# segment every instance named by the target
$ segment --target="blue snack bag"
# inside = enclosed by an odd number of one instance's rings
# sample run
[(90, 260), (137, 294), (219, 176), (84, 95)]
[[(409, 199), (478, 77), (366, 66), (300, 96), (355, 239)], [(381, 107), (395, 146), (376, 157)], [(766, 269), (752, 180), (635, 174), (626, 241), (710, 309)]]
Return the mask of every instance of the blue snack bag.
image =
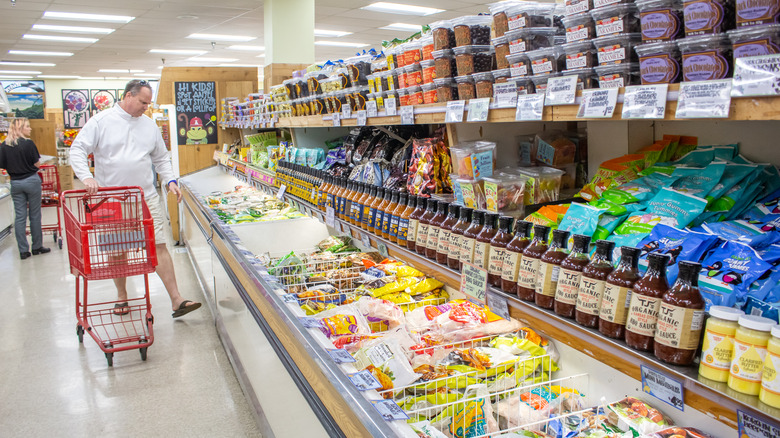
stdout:
[(737, 241), (743, 243), (755, 248), (762, 248), (780, 241), (780, 232), (775, 231), (775, 225), (771, 223), (764, 223), (757, 221), (735, 220), (737, 221), (717, 222), (703, 224), (701, 227), (703, 231), (719, 236), (722, 240)]
[(650, 200), (646, 211), (633, 213), (615, 230), (616, 234), (650, 233), (655, 225), (664, 224), (677, 228), (684, 228), (700, 214), (705, 210), (707, 203), (705, 199), (666, 188), (662, 188), (654, 198)]
[[(597, 228), (600, 218), (605, 211), (604, 209), (600, 209), (586, 204), (578, 203), (572, 203), (567, 211), (558, 228), (558, 229), (571, 232), (571, 235), (578, 234), (584, 235), (592, 237)], [(573, 238), (569, 239), (573, 242)]]
[(698, 148), (683, 156), (679, 159), (673, 162), (656, 163), (656, 166), (681, 165), (696, 167), (704, 167), (711, 163), (715, 158), (715, 150), (711, 148)]
[(660, 224), (653, 228), (652, 232), (637, 245), (641, 251), (638, 265), (641, 272), (645, 272), (648, 265), (647, 258), (650, 253), (668, 254), (670, 258), (667, 270), (667, 277), (670, 284), (675, 282), (679, 272), (677, 262), (684, 261), (699, 262), (707, 251), (717, 244), (720, 240), (715, 235), (674, 228), (666, 225)]
[(743, 310), (744, 310), (746, 314), (751, 315), (759, 316), (771, 319), (777, 322), (780, 322), (780, 303), (776, 302), (770, 303), (750, 297), (749, 297)]
[(712, 191), (721, 180), (727, 166), (726, 162), (718, 162), (710, 164), (703, 168), (678, 167), (671, 175), (680, 177), (673, 183), (671, 187), (679, 192), (688, 194), (704, 198)]
[[(721, 179), (705, 198), (711, 203), (720, 198), (733, 188), (734, 186), (743, 181), (748, 185), (757, 176), (761, 169), (758, 165), (735, 164), (727, 164)], [(720, 210), (711, 210), (715, 212)]]
[(712, 305), (721, 305), (732, 307), (745, 296), (750, 285), (759, 278), (767, 271), (771, 269), (772, 265), (764, 261), (752, 247), (735, 241), (728, 241), (712, 252), (702, 263), (702, 269), (699, 276), (700, 291), (707, 304), (707, 310)]

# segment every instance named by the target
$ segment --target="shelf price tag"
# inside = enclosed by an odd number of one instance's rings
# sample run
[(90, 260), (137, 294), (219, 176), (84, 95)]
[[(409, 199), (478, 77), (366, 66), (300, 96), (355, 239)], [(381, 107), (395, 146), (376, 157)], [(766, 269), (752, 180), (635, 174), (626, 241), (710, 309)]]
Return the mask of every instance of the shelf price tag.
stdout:
[(676, 118), (727, 118), (730, 110), (732, 81), (730, 78), (723, 80), (717, 80), (693, 82), (685, 82), (681, 83), (679, 91)]
[(445, 116), (445, 123), (455, 123), (462, 122), (464, 113), (465, 104), (465, 100), (457, 100), (455, 101), (448, 101)]
[(510, 320), (510, 316), (509, 311), (508, 302), (505, 298), (498, 295), (494, 293), (487, 293), (487, 304), (490, 310), (497, 315), (507, 320)]
[(766, 421), (761, 418), (756, 417), (738, 409), (737, 411), (738, 425), (738, 437), (757, 438), (772, 438), (780, 436), (780, 426), (776, 423), (773, 424)]
[(640, 365), (642, 386), (643, 392), (647, 393), (681, 411), (684, 411), (684, 394), (682, 381), (672, 378), (661, 372), (648, 367), (644, 365)]
[(377, 102), (373, 100), (366, 102), (367, 116), (370, 117), (377, 117), (378, 115)]
[(343, 105), (342, 108), (342, 118), (346, 119), (351, 118), (352, 114), (352, 110), (350, 105)]
[(460, 292), (477, 300), (482, 303), (486, 303), (487, 279), (487, 271), (472, 264), (463, 261), (460, 288)]
[(555, 77), (549, 79), (547, 85), (545, 106), (559, 105), (574, 104), (576, 99), (577, 83), (578, 76), (575, 75), (571, 76)]
[(365, 110), (359, 110), (357, 113), (357, 126), (366, 126), (367, 122), (367, 111)]
[(503, 108), (511, 108), (516, 106), (518, 92), (516, 83), (509, 82), (505, 83), (498, 83), (493, 85), (493, 100), (496, 107)]
[(341, 126), (341, 118), (339, 113), (333, 113), (332, 116), (332, 122), (334, 127), (338, 127)]
[(325, 349), (328, 353), (336, 363), (352, 363), (357, 362), (355, 358), (345, 350), (341, 349)]
[(374, 376), (368, 370), (364, 370), (359, 372), (351, 374), (348, 374), (348, 377), (353, 384), (358, 390), (363, 391), (382, 388), (382, 386)]
[(625, 88), (623, 105), (622, 110), (622, 119), (662, 119), (665, 117), (666, 105), (666, 99), (668, 91), (668, 84), (660, 84), (656, 85), (629, 86)]
[(387, 117), (388, 116), (393, 116), (397, 115), (397, 99), (393, 97), (394, 98), (388, 98), (384, 100), (385, 104), (385, 109)]
[(300, 322), (305, 328), (310, 329), (320, 329), (322, 328), (322, 324), (320, 320), (310, 317), (300, 317), (299, 320)]
[(367, 249), (370, 248), (371, 248), (371, 244), (369, 235), (366, 233), (361, 233), (361, 240), (363, 244)]
[(733, 84), (731, 93), (732, 97), (757, 96), (763, 96), (776, 95), (780, 94), (780, 54), (757, 56), (741, 57), (734, 60), (735, 66), (735, 70), (733, 78)]
[(292, 293), (288, 294), (282, 295), (282, 298), (283, 302), (288, 303), (293, 303), (298, 304), (298, 298), (296, 294), (295, 293)]
[(541, 121), (543, 116), (544, 103), (545, 99), (545, 94), (541, 93), (536, 94), (522, 95), (518, 96), (515, 119), (517, 121)]
[(582, 99), (576, 118), (612, 118), (616, 106), (619, 89), (615, 88), (608, 88), (606, 89), (601, 89), (583, 90)]
[(287, 186), (284, 184), (282, 184), (278, 191), (276, 196), (278, 200), (283, 200), (286, 190)]
[(469, 106), (467, 120), (469, 122), (482, 122), (487, 121), (488, 116), (489, 112), (489, 107), (491, 98), (481, 98), (477, 99), (473, 99), (469, 100)]
[(384, 258), (389, 258), (389, 254), (388, 249), (385, 243), (381, 242), (378, 242), (377, 246), (380, 253)]
[(415, 124), (414, 117), (414, 107), (411, 105), (401, 107), (400, 111), (401, 115), (401, 124), (410, 125)]
[(370, 401), (374, 407), (380, 414), (385, 421), (408, 420), (409, 416), (400, 408), (397, 403), (392, 400), (381, 400), (377, 401)]
[(325, 220), (325, 224), (330, 227), (335, 228), (335, 210), (332, 206), (327, 206), (326, 209)]

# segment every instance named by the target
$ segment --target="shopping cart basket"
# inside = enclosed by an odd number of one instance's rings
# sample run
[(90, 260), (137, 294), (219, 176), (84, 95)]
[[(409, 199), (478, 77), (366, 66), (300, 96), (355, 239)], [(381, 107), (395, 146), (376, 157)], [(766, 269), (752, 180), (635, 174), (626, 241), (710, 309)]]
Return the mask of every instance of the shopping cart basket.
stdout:
[[(154, 271), (157, 264), (153, 222), (140, 187), (111, 187), (101, 189), (94, 195), (89, 195), (83, 190), (74, 190), (63, 192), (61, 197), (69, 261), (72, 274), (76, 276), (76, 300), (77, 334), (81, 343), (86, 330), (106, 355), (109, 367), (113, 365), (113, 352), (139, 348), (142, 360), (146, 360), (147, 349), (153, 342), (153, 318), (150, 300), (148, 274)], [(128, 299), (128, 307), (115, 307), (118, 301), (91, 303), (88, 296), (88, 281), (134, 276), (144, 275), (144, 297)], [(79, 286), (83, 277), (83, 289)]]
[(51, 208), (55, 210), (56, 222), (50, 223), (42, 223), (41, 227), (42, 233), (52, 233), (55, 244), (56, 242), (61, 250), (62, 246), (61, 227), (59, 208), (61, 204), (60, 199), (60, 184), (58, 171), (56, 166), (52, 165), (42, 165), (38, 173), (42, 181), (42, 186), (41, 209)]

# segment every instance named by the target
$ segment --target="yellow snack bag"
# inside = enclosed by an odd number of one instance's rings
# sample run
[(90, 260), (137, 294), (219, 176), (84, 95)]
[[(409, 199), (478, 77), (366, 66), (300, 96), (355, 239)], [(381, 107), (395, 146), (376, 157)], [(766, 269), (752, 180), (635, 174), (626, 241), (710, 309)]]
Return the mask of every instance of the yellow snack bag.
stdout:
[(323, 327), (322, 329), (327, 337), (335, 337), (355, 334), (358, 333), (358, 325), (357, 318), (352, 315), (335, 315), (321, 320)]
[(417, 295), (434, 290), (434, 289), (441, 288), (444, 284), (440, 281), (429, 277), (419, 282), (408, 289), (408, 292), (412, 295)]

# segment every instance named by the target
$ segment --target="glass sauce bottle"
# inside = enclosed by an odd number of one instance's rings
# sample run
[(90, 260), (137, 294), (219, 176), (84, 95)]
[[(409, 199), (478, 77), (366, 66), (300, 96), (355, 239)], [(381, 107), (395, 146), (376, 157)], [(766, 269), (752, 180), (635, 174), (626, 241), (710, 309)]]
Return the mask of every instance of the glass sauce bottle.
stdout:
[(559, 279), (556, 291), (554, 304), (553, 308), (556, 314), (569, 318), (574, 318), (578, 293), (583, 269), (590, 261), (588, 255), (588, 250), (591, 239), (591, 237), (584, 235), (577, 234), (573, 236), (573, 251), (561, 263), (561, 270), (559, 274)]
[(612, 253), (614, 249), (615, 243), (611, 241), (599, 240), (596, 244), (596, 250), (594, 255), (589, 264), (583, 269), (577, 298), (577, 302), (575, 312), (575, 320), (580, 324), (586, 327), (593, 328), (598, 327), (599, 313), (601, 301), (607, 278), (614, 268), (612, 262)]
[(496, 287), (501, 287), (504, 262), (506, 255), (506, 247), (513, 237), (511, 230), (513, 218), (508, 216), (503, 216), (499, 218), (498, 231), (490, 243), (490, 250), (488, 260), (488, 283)]
[(450, 234), (450, 238), (447, 259), (447, 266), (452, 269), (460, 270), (460, 250), (462, 246), (462, 241), (465, 230), (469, 227), (472, 217), (473, 208), (464, 207), (460, 209), (459, 219), (453, 227)]
[(638, 261), (640, 250), (632, 247), (624, 246), (621, 250), (621, 258), (618, 267), (609, 274), (602, 297), (599, 313), (599, 332), (610, 338), (623, 339), (625, 335), (625, 327), (631, 289), (640, 278), (638, 270)]
[(418, 227), (415, 244), (415, 251), (419, 254), (425, 256), (426, 254), (426, 247), (428, 236), (430, 222), (436, 213), (437, 201), (429, 199), (427, 203), (426, 211), (419, 219)]
[(438, 201), (436, 214), (434, 216), (431, 220), (428, 230), (428, 236), (426, 242), (426, 249), (425, 254), (429, 259), (436, 260), (436, 256), (438, 248), (439, 236), (442, 224), (446, 218), (449, 204), (443, 201)]
[(698, 347), (705, 316), (705, 303), (699, 291), (698, 284), (698, 277), (702, 267), (698, 262), (680, 261), (678, 265), (679, 269), (679, 275), (675, 283), (663, 296), (658, 314), (657, 327), (654, 339), (654, 355), (661, 361), (675, 365), (692, 365)]
[(535, 225), (533, 229), (534, 233), (533, 239), (529, 245), (524, 251), (519, 263), (517, 295), (521, 300), (533, 302), (536, 288), (537, 274), (541, 256), (548, 248), (548, 237), (550, 228), (542, 225)]
[(390, 229), (394, 210), (398, 207), (399, 196), (399, 192), (392, 190), (389, 203), (383, 208), (384, 214), (383, 213), (382, 230), (382, 237), (386, 239), (390, 240)]
[(625, 336), (626, 343), (629, 347), (642, 351), (652, 351), (654, 346), (654, 340), (657, 322), (657, 316), (663, 296), (669, 289), (666, 274), (667, 265), (670, 259), (669, 255), (652, 253), (647, 256), (648, 268), (644, 276), (634, 284), (630, 301)]
[(555, 229), (552, 233), (552, 239), (551, 244), (546, 252), (541, 256), (539, 265), (537, 285), (534, 300), (537, 306), (548, 309), (553, 309), (558, 282), (560, 275), (560, 266), (562, 262), (568, 255), (567, 248), (567, 244), (570, 233), (567, 231)]
[(513, 239), (507, 244), (503, 264), (501, 279), (501, 290), (512, 295), (517, 295), (518, 279), (517, 280), (520, 263), (522, 258), (522, 253), (531, 242), (530, 238), (531, 224), (530, 222), (518, 220), (515, 224), (515, 231)]
[(369, 231), (369, 225), (371, 218), (371, 204), (375, 201), (377, 193), (377, 186), (371, 186), (367, 197), (363, 205), (363, 209), (361, 227), (365, 230)]
[(334, 202), (333, 206), (334, 210), (334, 216), (339, 218), (339, 212), (341, 207), (342, 199), (341, 194), (344, 188), (339, 177), (334, 182), (335, 186), (333, 194), (334, 196)]
[(484, 225), (482, 229), (475, 239), (474, 254), (474, 258), (473, 263), (479, 267), (487, 270), (489, 266), (490, 246), (490, 241), (494, 238), (498, 231), (497, 230), (499, 214), (487, 213), (484, 219)]
[(331, 176), (324, 176), (324, 183), (321, 187), (320, 202), (320, 210), (325, 212), (327, 206), (332, 206), (333, 200), (333, 196), (331, 188)]
[(427, 199), (418, 195), (416, 206), (409, 217), (409, 225), (407, 233), (407, 248), (411, 251), (416, 251), (416, 240), (419, 229), (419, 221), (426, 211)]
[(354, 200), (352, 209), (353, 213), (353, 225), (360, 227), (362, 220), (363, 206), (363, 202), (367, 194), (368, 190), (364, 183), (359, 182), (357, 185), (357, 194)]
[(363, 183), (363, 191), (362, 195), (358, 201), (360, 210), (359, 215), (359, 220), (357, 225), (362, 229), (366, 229), (367, 217), (370, 212), (370, 208), (369, 204), (371, 199), (371, 193), (374, 188), (367, 184)]
[(397, 234), (397, 243), (401, 246), (406, 248), (408, 245), (407, 238), (408, 240), (409, 221), (411, 214), (415, 210), (417, 202), (417, 196), (413, 195), (407, 194), (407, 203), (404, 210), (400, 213)]
[(353, 195), (353, 183), (350, 181), (345, 181), (345, 190), (342, 196), (342, 206), (340, 212), (340, 217), (343, 221), (348, 222), (350, 221), (351, 198)]
[(382, 237), (384, 226), (385, 211), (390, 203), (392, 198), (392, 192), (390, 188), (385, 188), (383, 197), (381, 201), (377, 207), (377, 211), (375, 221), (376, 235)]
[(463, 263), (473, 263), (474, 249), (477, 236), (483, 227), (484, 213), (479, 211), (473, 211), (471, 224), (469, 226), (464, 232), (462, 239), (461, 237), (460, 260), (461, 269)]
[(399, 233), (399, 227), (401, 216), (406, 209), (407, 208), (408, 196), (406, 193), (399, 193), (399, 200), (396, 207), (392, 212), (391, 219), (389, 236), (391, 242), (398, 244), (400, 239), (398, 237)]
[(353, 225), (358, 224), (356, 219), (358, 215), (355, 213), (360, 210), (358, 210), (358, 200), (361, 194), (360, 193), (359, 183), (353, 181), (352, 186), (352, 190), (349, 196), (349, 209), (347, 212), (347, 218), (349, 222)]
[(448, 207), (448, 212), (447, 216), (441, 225), (438, 240), (438, 246), (436, 252), (436, 262), (443, 265), (447, 265), (449, 250), (450, 250), (451, 230), (457, 222), (460, 209), (460, 207), (454, 204), (450, 204)]
[(385, 188), (377, 188), (377, 193), (373, 201), (370, 206), (370, 215), (369, 219), (368, 230), (373, 233), (378, 235), (377, 226), (377, 221), (381, 219), (379, 211), (379, 207), (383, 200), (385, 193)]

